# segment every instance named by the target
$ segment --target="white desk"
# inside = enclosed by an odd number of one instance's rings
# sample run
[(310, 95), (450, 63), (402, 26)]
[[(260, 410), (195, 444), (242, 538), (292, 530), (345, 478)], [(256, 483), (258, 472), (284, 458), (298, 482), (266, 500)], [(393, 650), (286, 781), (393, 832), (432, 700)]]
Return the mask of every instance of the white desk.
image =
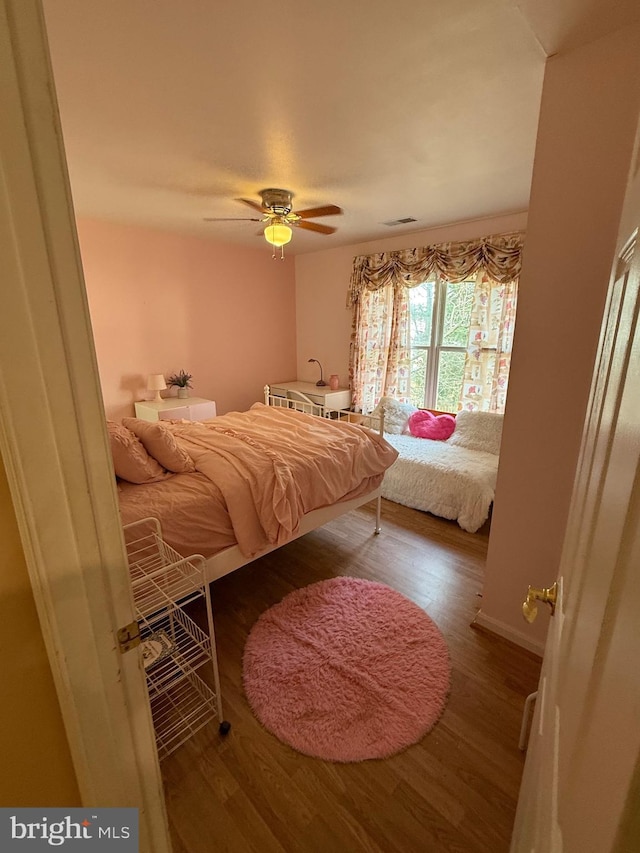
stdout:
[(277, 382), (270, 385), (271, 396), (287, 398), (287, 391), (296, 391), (303, 394), (316, 404), (324, 407), (329, 411), (336, 411), (349, 409), (351, 402), (351, 391), (346, 388), (340, 388), (332, 391), (329, 386), (319, 386), (311, 382), (293, 380), (284, 382)]
[(203, 420), (216, 417), (216, 402), (205, 398), (192, 397), (184, 398), (171, 397), (164, 399), (160, 402), (154, 401), (141, 401), (135, 403), (135, 417), (150, 421), (156, 421), (164, 419), (177, 420), (183, 419), (193, 421)]

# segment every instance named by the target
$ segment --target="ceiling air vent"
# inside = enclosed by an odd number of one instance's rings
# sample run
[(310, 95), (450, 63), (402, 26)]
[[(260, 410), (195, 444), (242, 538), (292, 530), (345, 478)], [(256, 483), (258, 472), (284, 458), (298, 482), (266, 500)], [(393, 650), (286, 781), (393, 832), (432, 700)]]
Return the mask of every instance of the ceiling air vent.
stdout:
[(412, 217), (407, 217), (399, 219), (385, 222), (382, 223), (383, 225), (391, 227), (415, 222), (418, 221)]

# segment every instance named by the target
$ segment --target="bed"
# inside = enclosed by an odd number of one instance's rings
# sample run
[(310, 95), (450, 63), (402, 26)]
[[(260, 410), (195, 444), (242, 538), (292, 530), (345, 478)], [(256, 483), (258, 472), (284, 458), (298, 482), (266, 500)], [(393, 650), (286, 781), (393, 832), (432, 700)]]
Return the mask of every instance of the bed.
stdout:
[(445, 441), (431, 441), (407, 435), (386, 435), (387, 439), (399, 453), (397, 460), (386, 475), (381, 495), (386, 499), (448, 519), (455, 520), (462, 529), (471, 533), (477, 532), (489, 517), (490, 508), (494, 499), (498, 465), (498, 455), (481, 450), (470, 449), (451, 444), (450, 439)]
[[(210, 582), (365, 503), (378, 499), (376, 533), (380, 527), (379, 502), (384, 474), (397, 458), (397, 453), (379, 432), (338, 419), (321, 418), (293, 408), (256, 403), (248, 412), (233, 412), (205, 422), (165, 422), (152, 424), (126, 418), (118, 428), (130, 430), (141, 443), (163, 458), (153, 447), (150, 436), (175, 443), (183, 459), (189, 459), (185, 469), (171, 472), (161, 466), (148, 482), (133, 483), (121, 478), (118, 483), (118, 495), (123, 526), (149, 516), (159, 519), (164, 538), (180, 555), (201, 554), (207, 559), (207, 578)], [(111, 425), (113, 461), (118, 475), (118, 449), (114, 444), (115, 427)]]
[(418, 410), (414, 407), (384, 397), (379, 407), (386, 412), (385, 438), (398, 452), (398, 458), (386, 474), (382, 488), (382, 497), (445, 518), (456, 521), (463, 530), (473, 533), (480, 529), (487, 520), (495, 495), (503, 419), (503, 415), (483, 412), (462, 411), (456, 416), (452, 434), (445, 440), (431, 440), (410, 435), (409, 417)]

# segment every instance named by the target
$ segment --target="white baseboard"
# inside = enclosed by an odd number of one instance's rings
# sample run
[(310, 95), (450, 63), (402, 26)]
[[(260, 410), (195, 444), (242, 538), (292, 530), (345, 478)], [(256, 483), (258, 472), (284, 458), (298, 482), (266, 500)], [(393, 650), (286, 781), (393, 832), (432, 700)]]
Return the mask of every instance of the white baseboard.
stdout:
[(500, 636), (524, 648), (541, 657), (544, 655), (544, 642), (532, 638), (509, 625), (486, 615), (480, 609), (472, 623)]

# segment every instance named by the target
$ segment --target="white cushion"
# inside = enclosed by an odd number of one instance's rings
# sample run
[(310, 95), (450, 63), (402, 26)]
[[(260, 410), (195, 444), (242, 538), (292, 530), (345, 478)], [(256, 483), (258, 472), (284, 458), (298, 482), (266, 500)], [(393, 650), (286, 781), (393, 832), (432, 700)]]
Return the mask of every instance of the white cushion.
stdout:
[(408, 422), (411, 415), (417, 411), (417, 407), (410, 404), (401, 403), (388, 396), (383, 396), (378, 404), (371, 414), (373, 418), (380, 416), (382, 408), (384, 408), (384, 432), (390, 434), (409, 434), (409, 429)]
[(456, 415), (456, 427), (452, 436), (447, 440), (448, 444), (499, 455), (503, 420), (503, 415), (495, 413), (471, 411), (463, 410)]

